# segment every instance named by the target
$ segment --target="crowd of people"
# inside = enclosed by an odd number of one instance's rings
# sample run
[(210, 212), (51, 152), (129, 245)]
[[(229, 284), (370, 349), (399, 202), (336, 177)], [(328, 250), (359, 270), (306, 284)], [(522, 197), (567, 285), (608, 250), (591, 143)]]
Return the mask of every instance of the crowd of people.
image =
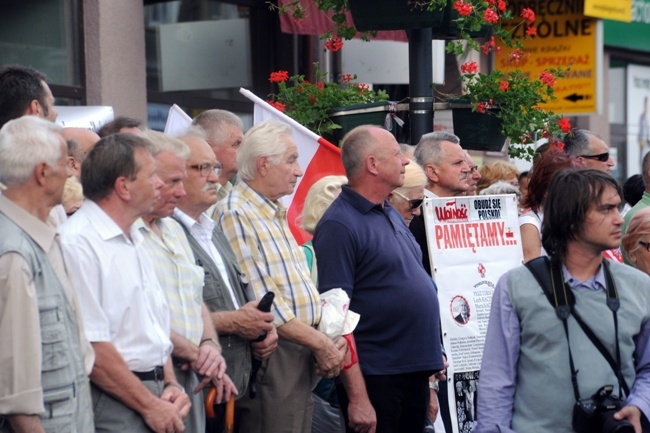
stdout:
[[(281, 198), (291, 194), (302, 171), (290, 126), (272, 120), (257, 124), (244, 133), (241, 119), (226, 110), (208, 110), (197, 116), (183, 137), (172, 137), (146, 128), (137, 120), (119, 117), (96, 132), (57, 126), (52, 94), (42, 73), (23, 66), (0, 68), (0, 223), (0, 432), (223, 432), (231, 424), (240, 433), (376, 432), (415, 433), (452, 430), (445, 373), (448, 366), (441, 340), (440, 311), (421, 206), (426, 198), (487, 194), (515, 194), (520, 200), (523, 255), (527, 264), (502, 275), (494, 293), (480, 378), (471, 380), (471, 417), (477, 432), (599, 432), (604, 421), (637, 433), (648, 430), (650, 399), (650, 208), (650, 153), (643, 161), (642, 183), (631, 180), (624, 191), (609, 174), (614, 164), (605, 141), (589, 131), (574, 130), (558, 144), (540, 147), (530, 173), (519, 173), (511, 163), (495, 162), (478, 167), (454, 134), (439, 131), (425, 134), (415, 148), (399, 145), (391, 133), (377, 126), (361, 125), (346, 135), (340, 147), (345, 176), (327, 176), (314, 183), (306, 197), (301, 223), (314, 239), (299, 247), (291, 233)], [(332, 339), (317, 329), (322, 314), (320, 293), (342, 288), (350, 298), (350, 309), (361, 316), (353, 334)], [(624, 219), (619, 212), (626, 197), (636, 197)], [(270, 292), (275, 295), (268, 312), (261, 305)], [(571, 295), (558, 303), (558, 285)]]

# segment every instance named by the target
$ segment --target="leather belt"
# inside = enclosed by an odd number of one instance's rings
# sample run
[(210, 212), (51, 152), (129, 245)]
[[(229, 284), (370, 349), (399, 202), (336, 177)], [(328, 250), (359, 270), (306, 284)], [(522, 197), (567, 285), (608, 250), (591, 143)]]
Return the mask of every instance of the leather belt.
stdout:
[(164, 381), (164, 371), (162, 366), (156, 366), (153, 370), (145, 372), (131, 372), (142, 381)]

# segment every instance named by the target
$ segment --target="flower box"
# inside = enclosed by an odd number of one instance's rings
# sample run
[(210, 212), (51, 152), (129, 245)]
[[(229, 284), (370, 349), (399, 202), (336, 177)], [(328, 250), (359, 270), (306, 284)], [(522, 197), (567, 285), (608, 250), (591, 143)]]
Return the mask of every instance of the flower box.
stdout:
[(425, 28), (440, 28), (444, 15), (444, 11), (440, 10), (428, 11), (425, 6), (419, 6), (407, 0), (348, 0), (349, 7), (356, 29), (360, 31), (395, 30), (403, 30)]
[[(459, 16), (458, 12), (453, 8), (453, 1), (448, 1), (444, 9), (431, 11), (427, 10), (426, 5), (417, 5), (407, 0), (348, 0), (350, 10), (356, 29), (360, 31), (395, 30), (425, 28), (431, 28), (433, 33), (433, 39), (452, 40), (461, 38), (461, 31), (456, 20)], [(486, 36), (492, 27), (486, 24), (482, 26), (480, 30), (467, 32), (473, 38)]]
[[(381, 126), (390, 131), (396, 136), (396, 127), (395, 122), (390, 114), (392, 104), (388, 101), (381, 101), (373, 103), (359, 104), (343, 107), (336, 107), (326, 111), (331, 121), (341, 126), (341, 129), (333, 129), (331, 137), (325, 136), (326, 139), (337, 145), (342, 140), (346, 133), (358, 126), (368, 124)], [(385, 128), (387, 123), (390, 128)]]
[(460, 98), (458, 99), (450, 99), (449, 104), (452, 111), (453, 128), (454, 134), (459, 137), (462, 148), (468, 150), (493, 151), (498, 152), (502, 150), (505, 143), (506, 137), (502, 132), (503, 121), (490, 112), (496, 110), (490, 110), (485, 113), (480, 113), (472, 110), (471, 106), (468, 100)]

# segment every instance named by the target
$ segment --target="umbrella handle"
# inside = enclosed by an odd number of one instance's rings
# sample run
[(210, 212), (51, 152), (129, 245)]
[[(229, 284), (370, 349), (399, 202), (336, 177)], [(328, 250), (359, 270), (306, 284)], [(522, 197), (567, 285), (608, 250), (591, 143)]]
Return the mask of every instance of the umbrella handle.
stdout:
[(226, 406), (225, 429), (226, 433), (233, 433), (234, 425), (234, 419), (235, 399), (232, 395)]

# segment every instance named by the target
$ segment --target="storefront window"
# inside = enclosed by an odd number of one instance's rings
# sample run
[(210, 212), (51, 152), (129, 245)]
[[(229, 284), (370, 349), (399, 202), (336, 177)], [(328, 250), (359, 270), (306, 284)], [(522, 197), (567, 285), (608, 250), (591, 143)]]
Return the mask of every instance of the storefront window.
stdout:
[(237, 111), (242, 109), (244, 100), (239, 93), (239, 87), (249, 88), (252, 84), (251, 50), (249, 16), (249, 7), (209, 0), (180, 0), (148, 5), (144, 7), (147, 62), (147, 86), (150, 102), (177, 104), (183, 106), (191, 116), (203, 109), (219, 107)]
[[(0, 65), (11, 64), (28, 65), (46, 74), (50, 83), (52, 83), (54, 96), (59, 96), (68, 104), (75, 104), (84, 99), (84, 92), (78, 91), (82, 84), (82, 75), (81, 42), (79, 20), (79, 0), (11, 0), (2, 2), (0, 17)], [(55, 88), (60, 89), (63, 94), (57, 95)]]

